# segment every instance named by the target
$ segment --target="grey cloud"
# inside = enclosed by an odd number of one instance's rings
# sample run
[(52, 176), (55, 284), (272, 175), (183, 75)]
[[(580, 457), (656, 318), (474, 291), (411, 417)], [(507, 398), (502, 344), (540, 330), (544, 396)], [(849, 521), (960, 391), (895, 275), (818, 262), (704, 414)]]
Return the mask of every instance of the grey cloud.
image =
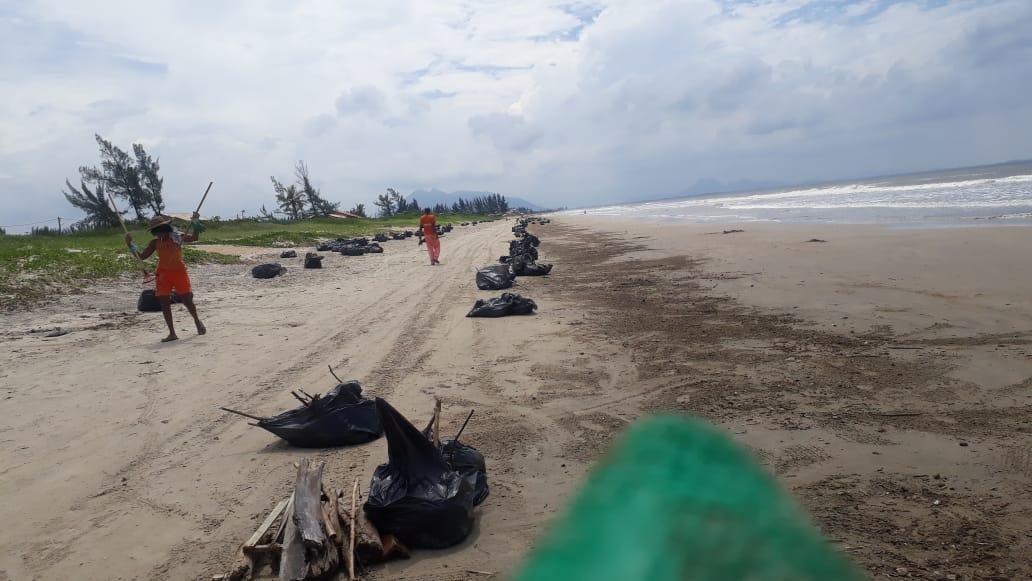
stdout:
[(336, 125), (336, 120), (331, 114), (320, 114), (307, 120), (304, 124), (303, 131), (306, 136), (311, 137), (318, 137), (332, 130)]
[(148, 111), (148, 107), (144, 105), (123, 100), (111, 99), (90, 102), (80, 114), (85, 122), (92, 124), (104, 124), (109, 123), (130, 117), (144, 114)]
[(374, 115), (378, 115), (385, 109), (386, 101), (385, 93), (373, 85), (363, 85), (350, 88), (342, 93), (337, 99), (335, 104), (337, 112), (341, 115), (349, 115), (363, 113)]
[(773, 68), (761, 59), (753, 58), (740, 63), (735, 66), (719, 79), (715, 81), (713, 88), (708, 91), (706, 102), (712, 110), (720, 112), (728, 112), (738, 108), (749, 101), (770, 82)]
[(472, 117), (468, 123), (474, 135), (488, 137), (498, 148), (516, 151), (524, 151), (529, 149), (542, 137), (542, 133), (529, 126), (522, 118), (503, 113), (494, 113)]

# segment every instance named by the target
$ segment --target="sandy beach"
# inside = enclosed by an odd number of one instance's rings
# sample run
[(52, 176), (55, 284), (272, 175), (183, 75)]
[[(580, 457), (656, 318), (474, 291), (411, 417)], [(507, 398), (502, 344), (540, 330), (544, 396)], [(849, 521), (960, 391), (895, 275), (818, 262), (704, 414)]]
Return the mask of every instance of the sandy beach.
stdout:
[[(516, 290), (539, 304), (537, 315), (484, 320), (463, 317), (476, 299), (492, 295), (475, 287), (472, 267), (491, 264), (507, 251), (511, 220), (459, 229), (442, 239), (442, 266), (429, 267), (424, 249), (411, 241), (384, 243), (385, 254), (352, 258), (328, 253), (322, 270), (304, 270), (294, 258), (285, 276), (269, 280), (251, 279), (250, 266), (277, 258), (280, 249), (243, 249), (246, 265), (200, 265), (191, 274), (208, 335), (195, 337), (184, 309), (175, 310), (181, 341), (165, 344), (161, 314), (136, 312), (137, 281), (108, 282), (34, 310), (6, 313), (0, 336), (0, 390), (5, 418), (2, 425), (0, 579), (207, 579), (228, 569), (236, 550), (276, 502), (288, 495), (299, 457), (325, 459), (327, 481), (344, 488), (357, 477), (365, 488), (375, 466), (387, 460), (385, 440), (351, 448), (316, 450), (294, 449), (217, 406), (270, 415), (295, 406), (290, 389), (323, 392), (335, 385), (327, 364), (343, 379), (361, 380), (367, 396), (382, 396), (418, 424), (429, 418), (434, 395), (443, 398), (445, 432), (456, 429), (471, 408), (477, 411), (462, 438), (486, 454), (492, 496), (478, 509), (477, 527), (465, 544), (372, 569), (365, 579), (505, 579), (615, 434), (643, 414), (674, 410), (709, 419), (753, 451), (794, 495), (830, 540), (874, 578), (1032, 579), (1032, 283), (1025, 250), (1032, 245), (1032, 228), (897, 230), (850, 226), (702, 225), (565, 217), (530, 229), (542, 239), (541, 261), (556, 264), (551, 276), (520, 278)], [(47, 337), (58, 326), (68, 334)]]

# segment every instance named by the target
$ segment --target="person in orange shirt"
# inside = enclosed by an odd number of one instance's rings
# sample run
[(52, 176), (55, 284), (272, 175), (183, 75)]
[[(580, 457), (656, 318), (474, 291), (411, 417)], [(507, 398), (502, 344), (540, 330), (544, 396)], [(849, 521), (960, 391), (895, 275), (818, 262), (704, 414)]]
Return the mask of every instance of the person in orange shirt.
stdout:
[[(156, 251), (158, 255), (158, 263), (155, 282), (156, 286), (155, 295), (161, 306), (164, 318), (169, 330), (169, 335), (160, 341), (167, 342), (178, 340), (174, 327), (171, 309), (171, 296), (174, 289), (193, 318), (199, 335), (206, 334), (206, 328), (199, 318), (193, 299), (192, 289), (182, 252), (182, 244), (199, 240), (199, 232), (184, 235), (174, 230), (171, 225), (172, 217), (158, 215), (150, 220), (150, 231), (155, 237), (142, 251), (138, 251), (132, 243), (132, 235), (127, 232), (125, 238), (127, 245), (144, 260), (150, 257)], [(196, 223), (199, 219), (199, 215), (195, 211), (191, 219)]]
[(431, 265), (435, 265), (440, 264), (439, 258), (440, 254), (440, 242), (437, 233), (436, 219), (430, 208), (426, 208), (420, 219), (419, 226), (423, 233), (425, 242), (427, 246)]

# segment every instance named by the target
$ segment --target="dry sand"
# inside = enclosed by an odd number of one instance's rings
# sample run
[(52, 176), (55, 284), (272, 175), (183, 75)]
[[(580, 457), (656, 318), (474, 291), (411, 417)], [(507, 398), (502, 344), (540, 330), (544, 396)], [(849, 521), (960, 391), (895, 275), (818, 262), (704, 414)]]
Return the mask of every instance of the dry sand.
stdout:
[[(551, 277), (521, 278), (518, 290), (541, 306), (536, 316), (493, 320), (463, 318), (477, 297), (471, 267), (493, 263), (511, 238), (507, 221), (458, 230), (442, 240), (444, 265), (432, 268), (415, 242), (388, 242), (384, 254), (353, 258), (328, 254), (322, 270), (303, 270), (294, 258), (284, 278), (253, 280), (247, 266), (203, 266), (192, 272), (208, 336), (194, 336), (184, 309), (175, 310), (181, 341), (163, 345), (161, 315), (135, 313), (136, 283), (106, 284), (35, 310), (6, 314), (0, 342), (0, 396), (3, 402), (0, 529), (0, 579), (204, 579), (227, 568), (236, 549), (292, 484), (295, 460), (306, 456), (327, 460), (327, 481), (343, 487), (359, 476), (364, 486), (376, 465), (386, 459), (386, 442), (335, 450), (296, 450), (216, 407), (221, 405), (269, 415), (294, 406), (289, 390), (324, 391), (334, 384), (325, 366), (362, 382), (368, 395), (384, 396), (417, 423), (429, 417), (434, 394), (445, 399), (445, 428), (455, 429), (470, 407), (478, 410), (463, 438), (487, 455), (492, 496), (478, 510), (478, 527), (466, 543), (449, 551), (419, 551), (413, 559), (375, 568), (370, 579), (482, 579), (509, 573), (612, 436), (634, 418), (657, 410), (683, 410), (721, 425), (768, 464), (838, 547), (876, 577), (1032, 579), (1032, 308), (1031, 277), (1024, 258), (1032, 229), (893, 231), (854, 227), (660, 225), (565, 217), (535, 231), (542, 237), (541, 260), (557, 264)], [(249, 260), (272, 260), (280, 251), (247, 250)], [(71, 332), (51, 339), (39, 331), (57, 327)]]

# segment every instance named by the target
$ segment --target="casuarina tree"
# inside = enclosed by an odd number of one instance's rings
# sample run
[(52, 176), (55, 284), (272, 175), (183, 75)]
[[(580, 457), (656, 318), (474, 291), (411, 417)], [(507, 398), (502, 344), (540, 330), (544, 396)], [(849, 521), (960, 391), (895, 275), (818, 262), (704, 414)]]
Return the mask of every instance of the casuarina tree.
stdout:
[[(138, 220), (142, 221), (147, 213), (160, 214), (165, 208), (162, 195), (163, 179), (159, 176), (160, 166), (158, 159), (150, 157), (141, 144), (132, 144), (132, 156), (99, 135), (94, 135), (99, 147), (101, 162), (99, 166), (81, 166), (79, 170), (81, 181), (81, 190), (75, 188), (66, 180), (70, 192), (63, 192), (69, 202), (87, 214), (87, 221), (98, 223), (108, 223), (111, 213), (105, 214), (96, 201), (105, 199), (105, 195), (128, 202)], [(89, 191), (87, 184), (93, 186), (93, 192)]]

